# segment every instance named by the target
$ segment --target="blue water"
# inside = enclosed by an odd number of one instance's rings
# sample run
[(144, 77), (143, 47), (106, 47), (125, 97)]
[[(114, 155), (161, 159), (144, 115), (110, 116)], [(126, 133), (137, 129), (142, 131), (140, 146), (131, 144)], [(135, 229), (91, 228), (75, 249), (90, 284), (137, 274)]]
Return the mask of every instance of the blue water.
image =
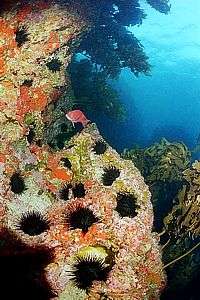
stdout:
[(111, 145), (119, 151), (126, 147), (130, 147), (134, 144), (145, 146), (149, 145), (164, 136), (170, 141), (183, 141), (192, 149), (195, 145), (200, 132), (200, 21), (200, 1), (196, 0), (171, 0), (172, 7), (169, 15), (163, 15), (157, 12), (150, 7), (144, 4), (144, 8), (148, 15), (142, 26), (130, 28), (145, 47), (145, 52), (149, 56), (152, 67), (151, 77), (142, 75), (138, 78), (134, 77), (129, 70), (123, 70), (119, 79), (112, 83), (115, 88), (119, 91), (121, 99), (125, 105), (127, 112), (127, 119), (123, 122), (117, 123), (106, 118), (100, 118), (95, 119), (100, 129)]

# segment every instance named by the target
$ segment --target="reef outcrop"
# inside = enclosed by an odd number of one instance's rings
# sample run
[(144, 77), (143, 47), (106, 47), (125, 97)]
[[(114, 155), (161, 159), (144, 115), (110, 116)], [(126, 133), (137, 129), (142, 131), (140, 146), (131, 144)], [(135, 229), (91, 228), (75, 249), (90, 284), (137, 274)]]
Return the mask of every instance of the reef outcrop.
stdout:
[[(113, 299), (153, 299), (159, 299), (160, 290), (164, 287), (165, 282), (160, 255), (157, 235), (152, 233), (153, 214), (149, 191), (139, 172), (130, 161), (125, 161), (102, 139), (95, 125), (91, 124), (80, 133), (73, 137), (63, 151), (53, 152), (45, 146), (41, 147), (34, 145), (29, 149), (29, 153), (15, 151), (15, 163), (9, 164), (10, 154), (6, 156), (5, 161), (1, 163), (1, 201), (2, 207), (1, 220), (3, 227), (13, 234), (15, 238), (36, 251), (37, 247), (48, 249), (53, 253), (53, 260), (45, 267), (45, 275), (53, 291), (61, 299), (102, 299), (103, 295)], [(2, 251), (6, 253), (7, 245), (5, 236), (5, 244)], [(99, 145), (101, 143), (105, 144), (105, 148)], [(98, 154), (102, 148), (104, 153)], [(85, 279), (86, 273), (89, 278)], [(18, 253), (17, 248), (14, 253)]]
[(58, 87), (70, 85), (64, 70), (70, 60), (72, 43), (79, 41), (80, 36), (89, 26), (79, 10), (71, 6), (63, 6), (62, 1), (52, 1), (45, 3), (39, 1), (31, 2), (25, 4), (19, 2), (13, 9), (1, 14), (0, 21), (0, 130), (0, 249), (2, 294), (6, 294), (8, 299), (66, 299), (75, 300), (116, 299), (144, 300), (158, 299), (166, 281), (162, 266), (157, 233), (152, 233), (153, 213), (149, 190), (140, 173), (131, 161), (124, 160), (104, 140), (98, 131), (95, 124), (90, 124), (70, 139), (62, 150), (55, 151), (45, 143), (43, 137), (49, 106), (57, 100), (60, 94)]

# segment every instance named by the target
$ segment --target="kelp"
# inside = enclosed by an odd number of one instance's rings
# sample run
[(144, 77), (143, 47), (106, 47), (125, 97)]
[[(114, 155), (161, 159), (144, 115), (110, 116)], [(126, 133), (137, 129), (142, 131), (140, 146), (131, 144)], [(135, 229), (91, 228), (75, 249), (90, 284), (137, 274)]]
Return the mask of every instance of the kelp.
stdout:
[(198, 272), (200, 265), (200, 254), (199, 250), (200, 246), (200, 198), (199, 194), (200, 190), (200, 162), (197, 161), (193, 163), (191, 168), (183, 171), (185, 183), (182, 189), (178, 194), (175, 200), (175, 204), (172, 210), (164, 220), (164, 228), (163, 232), (165, 236), (168, 236), (168, 242), (166, 246), (163, 250), (163, 258), (166, 263), (166, 268), (168, 272), (169, 286), (165, 293), (167, 297), (176, 291), (177, 295), (187, 297), (187, 285), (192, 285), (192, 282), (197, 280), (200, 275)]
[[(184, 171), (183, 173), (186, 184), (184, 185), (182, 189), (179, 193), (176, 200), (176, 204), (170, 214), (166, 217), (164, 221), (165, 227), (167, 229), (168, 233), (172, 232), (173, 227), (173, 235), (179, 236), (184, 235), (189, 235), (195, 238), (200, 237), (200, 194), (199, 196), (200, 190), (200, 162), (197, 161), (193, 163), (191, 168)], [(175, 226), (172, 225), (175, 223)]]
[(197, 287), (199, 282), (200, 274), (199, 270), (200, 264), (200, 203), (200, 162), (196, 161), (190, 167), (191, 153), (183, 143), (169, 143), (166, 139), (162, 139), (160, 143), (156, 143), (148, 148), (143, 149), (135, 146), (131, 151), (127, 149), (123, 152), (122, 156), (128, 159), (131, 159), (145, 177), (145, 181), (149, 184), (151, 191), (155, 214), (155, 229), (161, 231), (160, 236), (160, 240), (162, 245), (163, 259), (168, 277), (168, 285), (161, 298), (162, 300), (174, 298), (188, 300), (190, 296), (199, 299), (192, 286)]
[(169, 182), (181, 180), (183, 179), (182, 172), (189, 166), (190, 162), (191, 155), (185, 144), (176, 142), (172, 143), (168, 142), (165, 138), (162, 138), (159, 143), (156, 143), (149, 147), (143, 149), (138, 147), (136, 147), (130, 150), (126, 148), (122, 154), (122, 157), (132, 160), (137, 166), (145, 177), (145, 179), (150, 185), (158, 181)]
[(171, 209), (173, 205), (173, 201), (178, 192), (182, 188), (183, 182), (183, 176), (182, 172), (189, 167), (190, 163), (191, 154), (187, 147), (182, 143), (172, 143), (168, 142), (164, 137), (159, 143), (156, 143), (149, 147), (143, 149), (136, 146), (135, 148), (129, 150), (125, 149), (122, 154), (122, 158), (131, 159), (141, 172), (145, 179), (145, 181), (150, 187), (152, 195), (152, 200), (154, 208), (155, 218), (154, 224), (156, 230), (161, 230), (163, 223), (163, 219)]

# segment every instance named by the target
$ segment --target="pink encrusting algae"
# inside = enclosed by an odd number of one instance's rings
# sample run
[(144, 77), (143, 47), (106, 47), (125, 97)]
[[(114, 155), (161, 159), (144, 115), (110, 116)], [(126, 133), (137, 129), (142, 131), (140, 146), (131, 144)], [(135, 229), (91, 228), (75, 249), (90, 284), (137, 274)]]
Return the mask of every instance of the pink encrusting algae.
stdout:
[(52, 101), (56, 101), (59, 95), (56, 87), (70, 83), (64, 72), (71, 58), (67, 41), (74, 39), (78, 41), (82, 32), (90, 28), (83, 16), (73, 13), (73, 7), (60, 6), (56, 1), (41, 2), (37, 1), (21, 2), (13, 9), (2, 14), (0, 20), (0, 124), (1, 128), (0, 145), (0, 228), (1, 238), (5, 242), (1, 245), (0, 252), (2, 257), (22, 255), (20, 251), (26, 254), (35, 253), (42, 247), (53, 253), (49, 262), (44, 265), (41, 277), (37, 271), (33, 282), (48, 282), (48, 288), (53, 291), (49, 299), (72, 300), (118, 299), (135, 300), (148, 300), (159, 299), (160, 294), (166, 283), (166, 278), (163, 271), (158, 237), (156, 233), (152, 233), (153, 219), (153, 211), (150, 199), (150, 192), (140, 173), (131, 161), (125, 161), (104, 141), (95, 124), (86, 122), (82, 131), (74, 136), (62, 150), (54, 151), (47, 145), (27, 142), (27, 136), (31, 129), (32, 122), (36, 120), (42, 132), (44, 111)]

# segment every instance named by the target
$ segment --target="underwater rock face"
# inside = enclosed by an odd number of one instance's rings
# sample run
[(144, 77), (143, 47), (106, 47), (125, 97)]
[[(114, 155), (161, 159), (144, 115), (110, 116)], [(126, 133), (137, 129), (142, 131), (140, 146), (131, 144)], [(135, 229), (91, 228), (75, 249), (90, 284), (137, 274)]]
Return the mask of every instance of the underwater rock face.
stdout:
[(68, 87), (70, 83), (66, 73), (66, 67), (71, 59), (72, 53), (71, 46), (75, 40), (78, 45), (81, 34), (88, 29), (88, 25), (81, 14), (76, 12), (76, 7), (63, 5), (61, 1), (23, 1), (17, 3), (11, 8), (0, 15), (0, 94), (1, 104), (0, 119), (1, 133), (0, 142), (5, 143), (12, 142), (17, 142), (26, 134), (30, 143), (34, 138), (38, 140), (42, 138), (42, 132), (45, 120), (45, 111), (48, 107), (60, 94), (63, 87)]
[[(87, 25), (76, 12), (76, 8), (59, 6), (57, 1), (44, 2), (32, 1), (25, 5), (17, 4), (15, 9), (8, 11), (0, 17), (0, 127), (1, 131), (0, 142), (0, 252), (1, 264), (0, 281), (8, 299), (68, 299), (72, 300), (119, 299), (142, 300), (159, 299), (160, 292), (165, 287), (165, 275), (162, 270), (162, 264), (157, 234), (152, 233), (153, 214), (149, 190), (137, 168), (129, 161), (124, 160), (103, 140), (94, 123), (89, 125), (71, 139), (64, 149), (56, 152), (47, 145), (41, 144), (35, 138), (43, 135), (43, 112), (51, 101), (56, 101), (58, 97), (56, 87), (62, 85), (70, 85), (65, 76), (65, 68), (70, 60), (71, 54), (68, 44), (72, 39), (76, 40)], [(106, 145), (102, 151), (96, 151), (96, 144), (102, 142)]]
[[(24, 188), (18, 194), (13, 190), (10, 179), (14, 171), (7, 160), (1, 163), (2, 174), (1, 179), (1, 201), (4, 212), (1, 218), (2, 224), (22, 242), (33, 248), (44, 247), (55, 253), (52, 261), (45, 269), (45, 275), (52, 289), (60, 299), (102, 299), (102, 294), (112, 299), (159, 299), (160, 290), (164, 287), (165, 281), (156, 234), (152, 233), (153, 214), (149, 191), (139, 172), (130, 161), (123, 160), (109, 145), (103, 155), (96, 154), (93, 148), (96, 142), (102, 139), (95, 125), (91, 124), (80, 133), (73, 137), (64, 150), (52, 153), (48, 147), (33, 147), (26, 160), (21, 157), (16, 158), (20, 171), (20, 180), (14, 184), (23, 184)], [(108, 186), (102, 180), (105, 170), (118, 170), (117, 175), (112, 184)], [(68, 200), (60, 198), (60, 192), (68, 186)], [(84, 271), (92, 274), (89, 282), (84, 283)], [(77, 270), (77, 262), (83, 262), (84, 259), (85, 264), (79, 274)], [(87, 265), (93, 263), (96, 259), (95, 271)], [(64, 165), (65, 158), (70, 161), (70, 168)], [(69, 293), (71, 298), (66, 298)], [(28, 163), (32, 159), (32, 164)], [(94, 271), (96, 275), (92, 277)]]

